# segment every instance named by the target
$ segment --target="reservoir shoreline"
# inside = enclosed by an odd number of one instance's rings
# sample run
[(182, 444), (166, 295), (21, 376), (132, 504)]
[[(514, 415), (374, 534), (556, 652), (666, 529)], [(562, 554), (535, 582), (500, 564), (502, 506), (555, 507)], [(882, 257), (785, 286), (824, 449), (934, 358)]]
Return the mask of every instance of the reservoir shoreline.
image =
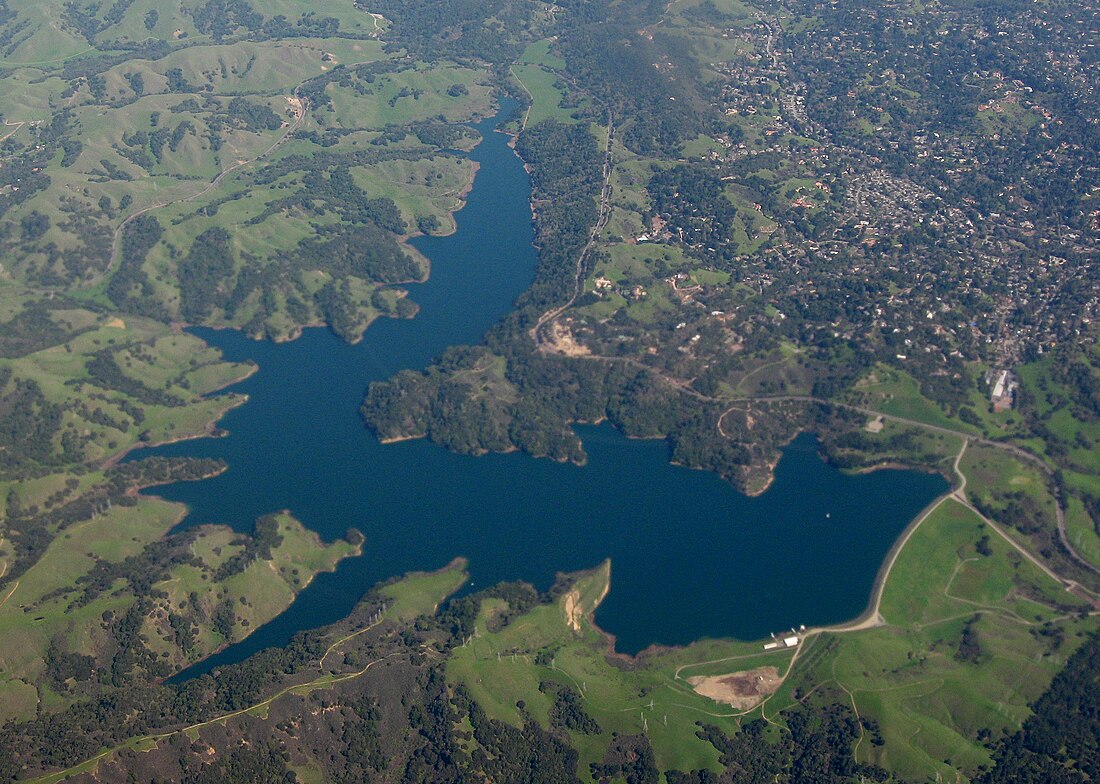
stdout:
[(261, 370), (230, 389), (248, 396), (248, 404), (228, 410), (218, 426), (229, 434), (141, 450), (141, 454), (220, 458), (229, 469), (209, 480), (156, 487), (150, 494), (186, 504), (190, 512), (179, 528), (216, 522), (249, 532), (256, 517), (284, 507), (327, 542), (353, 526), (365, 533), (364, 553), (317, 577), (286, 611), (245, 638), (173, 678), (179, 681), (242, 659), (266, 647), (285, 645), (296, 632), (338, 621), (376, 584), (407, 572), (433, 570), (465, 554), (471, 579), (460, 594), (518, 578), (546, 590), (559, 572), (581, 571), (611, 558), (617, 579), (594, 615), (620, 653), (635, 654), (651, 645), (678, 646), (707, 636), (757, 639), (780, 627), (840, 623), (862, 612), (885, 555), (917, 513), (945, 490), (943, 477), (910, 471), (848, 475), (820, 460), (816, 439), (803, 433), (784, 449), (770, 489), (755, 498), (742, 495), (715, 474), (671, 465), (666, 442), (628, 439), (608, 425), (576, 425), (589, 457), (585, 466), (538, 459), (519, 453), (466, 456), (447, 451), (423, 438), (380, 444), (363, 425), (358, 409), (367, 385), (406, 369), (420, 370), (449, 345), (475, 345), (532, 282), (538, 258), (533, 244), (529, 177), (505, 135), (493, 129), (511, 110), (506, 100), (499, 114), (477, 126), (483, 141), (470, 154), (480, 167), (453, 235), (410, 240), (433, 264), (429, 281), (408, 286), (421, 311), (412, 320), (379, 319), (354, 346), (321, 329), (305, 329), (296, 342), (257, 342), (235, 331), (197, 328), (190, 331), (220, 349), (228, 361), (252, 361)]

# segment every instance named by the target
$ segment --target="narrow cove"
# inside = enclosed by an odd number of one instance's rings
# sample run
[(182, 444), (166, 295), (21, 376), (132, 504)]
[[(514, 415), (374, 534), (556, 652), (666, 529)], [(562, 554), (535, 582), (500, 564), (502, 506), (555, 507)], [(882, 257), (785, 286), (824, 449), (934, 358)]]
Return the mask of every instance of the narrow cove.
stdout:
[(353, 347), (323, 329), (308, 329), (292, 344), (257, 343), (236, 332), (196, 329), (197, 334), (222, 351), (228, 360), (257, 362), (261, 370), (232, 389), (251, 398), (220, 421), (228, 437), (181, 442), (135, 453), (224, 458), (230, 469), (215, 479), (156, 488), (154, 494), (190, 506), (182, 527), (217, 522), (248, 531), (258, 516), (285, 508), (329, 540), (356, 526), (366, 537), (363, 556), (343, 561), (335, 573), (319, 575), (287, 611), (243, 640), (176, 677), (191, 677), (273, 645), (284, 645), (295, 632), (336, 621), (375, 583), (410, 570), (438, 568), (459, 555), (468, 557), (472, 589), (519, 578), (546, 589), (557, 572), (587, 568), (612, 558), (612, 590), (596, 614), (600, 626), (617, 636), (617, 650), (632, 654), (652, 643), (683, 644), (702, 637), (756, 638), (793, 625), (841, 622), (862, 611), (880, 564), (899, 533), (920, 510), (948, 486), (940, 476), (907, 470), (846, 475), (818, 459), (814, 438), (803, 435), (786, 449), (771, 488), (757, 499), (743, 496), (716, 476), (669, 465), (664, 443), (629, 441), (608, 426), (579, 428), (590, 460), (583, 468), (518, 455), (458, 456), (422, 440), (381, 446), (364, 428), (357, 411), (366, 385), (406, 368), (420, 369), (449, 344), (475, 343), (531, 282), (536, 261), (530, 222), (530, 181), (504, 135), (491, 130), (513, 108), (506, 104), (499, 115), (477, 125), (485, 140), (470, 154), (481, 166), (454, 235), (413, 241), (432, 262), (430, 281), (408, 288), (422, 310), (412, 321), (380, 320)]

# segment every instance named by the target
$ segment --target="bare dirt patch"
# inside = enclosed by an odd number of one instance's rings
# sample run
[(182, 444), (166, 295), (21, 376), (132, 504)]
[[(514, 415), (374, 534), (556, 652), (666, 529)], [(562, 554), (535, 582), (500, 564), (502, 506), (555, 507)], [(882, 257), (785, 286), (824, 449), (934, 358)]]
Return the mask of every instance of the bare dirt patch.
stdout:
[(566, 618), (566, 622), (570, 629), (576, 632), (581, 632), (581, 622), (587, 614), (594, 612), (608, 594), (610, 587), (610, 580), (604, 583), (601, 593), (589, 608), (582, 603), (580, 591), (576, 589), (572, 590), (565, 595), (563, 602), (563, 606)]
[(581, 631), (580, 621), (582, 616), (582, 610), (580, 604), (578, 591), (574, 590), (565, 595), (564, 606), (567, 624), (573, 631)]
[(126, 329), (126, 324), (121, 318), (115, 317), (106, 322), (105, 326), (108, 327), (122, 329)]
[(551, 326), (549, 339), (546, 343), (546, 347), (549, 351), (572, 357), (586, 356), (591, 354), (590, 349), (576, 340), (568, 327), (555, 322)]
[(757, 705), (766, 697), (774, 693), (782, 682), (777, 669), (773, 665), (740, 672), (715, 676), (695, 676), (687, 679), (696, 693), (737, 709), (747, 710)]

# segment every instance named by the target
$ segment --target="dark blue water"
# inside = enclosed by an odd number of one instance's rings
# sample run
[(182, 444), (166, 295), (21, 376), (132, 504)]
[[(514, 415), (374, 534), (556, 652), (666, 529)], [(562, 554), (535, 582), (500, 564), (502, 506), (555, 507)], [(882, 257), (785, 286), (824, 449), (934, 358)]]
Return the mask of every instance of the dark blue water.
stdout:
[(217, 522), (247, 531), (261, 514), (286, 508), (328, 540), (355, 526), (365, 534), (364, 556), (343, 561), (335, 573), (319, 575), (286, 612), (242, 641), (182, 674), (188, 677), (287, 641), (296, 631), (333, 622), (347, 614), (362, 594), (380, 580), (411, 570), (438, 568), (459, 555), (468, 556), (474, 588), (517, 578), (548, 588), (557, 572), (583, 569), (612, 558), (612, 590), (596, 615), (601, 626), (618, 636), (618, 650), (633, 653), (652, 643), (680, 644), (711, 635), (753, 639), (792, 625), (842, 622), (865, 607), (878, 568), (891, 544), (914, 515), (947, 486), (940, 476), (900, 470), (847, 476), (819, 460), (812, 436), (802, 436), (786, 449), (771, 490), (757, 498), (744, 497), (714, 475), (669, 465), (664, 443), (627, 440), (608, 426), (579, 428), (590, 457), (584, 468), (515, 454), (465, 458), (420, 440), (382, 446), (364, 428), (357, 411), (367, 384), (406, 368), (420, 368), (447, 345), (476, 341), (531, 281), (535, 262), (528, 204), (530, 185), (521, 164), (489, 120), (478, 126), (486, 140), (470, 155), (482, 165), (454, 236), (418, 239), (416, 246), (432, 260), (431, 280), (410, 290), (422, 309), (412, 321), (376, 321), (359, 345), (347, 345), (325, 330), (311, 329), (291, 344), (256, 343), (233, 331), (194, 330), (231, 360), (257, 362), (260, 372), (233, 388), (251, 400), (222, 419), (229, 437), (176, 443), (150, 451), (156, 454), (219, 457), (230, 469), (214, 479), (157, 488), (155, 494), (190, 505), (183, 526)]

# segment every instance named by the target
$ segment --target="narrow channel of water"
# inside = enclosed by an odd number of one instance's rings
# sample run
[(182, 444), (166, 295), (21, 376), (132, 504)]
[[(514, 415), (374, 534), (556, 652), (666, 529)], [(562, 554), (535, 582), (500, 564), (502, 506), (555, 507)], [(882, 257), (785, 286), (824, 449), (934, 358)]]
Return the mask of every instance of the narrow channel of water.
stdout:
[(231, 360), (254, 360), (261, 370), (234, 388), (251, 399), (220, 422), (230, 436), (184, 442), (135, 453), (220, 457), (230, 469), (214, 479), (155, 488), (154, 494), (188, 504), (191, 511), (181, 526), (220, 522), (247, 531), (261, 514), (286, 508), (327, 540), (357, 526), (366, 536), (363, 556), (343, 561), (335, 573), (319, 575), (287, 611), (248, 637), (176, 677), (187, 678), (287, 641), (295, 632), (337, 621), (376, 582), (407, 571), (438, 568), (460, 554), (469, 557), (472, 588), (519, 578), (547, 588), (557, 572), (593, 567), (609, 556), (612, 560), (612, 590), (597, 614), (599, 625), (618, 636), (617, 650), (633, 653), (652, 643), (681, 644), (709, 635), (753, 639), (793, 625), (840, 622), (862, 611), (880, 564), (895, 538), (918, 511), (947, 487), (942, 477), (906, 470), (847, 476), (820, 461), (813, 437), (802, 436), (786, 449), (771, 490), (757, 498), (746, 498), (712, 474), (671, 466), (664, 443), (629, 441), (609, 427), (580, 427), (590, 458), (584, 468), (513, 454), (466, 458), (420, 440), (382, 446), (364, 429), (357, 412), (366, 385), (405, 368), (421, 368), (448, 345), (475, 342), (530, 283), (534, 268), (527, 174), (502, 135), (491, 130), (513, 107), (506, 104), (499, 115), (477, 125), (485, 140), (470, 154), (481, 166), (454, 236), (415, 241), (432, 262), (430, 282), (409, 288), (422, 310), (412, 321), (380, 320), (352, 347), (325, 330), (311, 328), (291, 344), (255, 342), (234, 331), (194, 330)]

